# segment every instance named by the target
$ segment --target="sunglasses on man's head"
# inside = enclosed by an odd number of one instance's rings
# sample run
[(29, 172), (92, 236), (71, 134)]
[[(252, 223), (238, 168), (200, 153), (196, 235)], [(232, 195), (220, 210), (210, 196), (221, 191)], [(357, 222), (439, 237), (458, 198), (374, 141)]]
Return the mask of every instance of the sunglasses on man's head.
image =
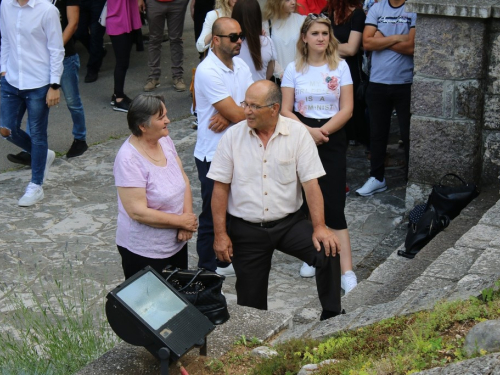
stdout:
[(232, 43), (236, 43), (240, 38), (243, 42), (245, 39), (245, 37), (243, 33), (238, 34), (234, 33), (230, 33), (232, 34), (224, 35), (217, 35), (215, 36), (221, 37), (225, 37), (229, 38), (229, 39)]

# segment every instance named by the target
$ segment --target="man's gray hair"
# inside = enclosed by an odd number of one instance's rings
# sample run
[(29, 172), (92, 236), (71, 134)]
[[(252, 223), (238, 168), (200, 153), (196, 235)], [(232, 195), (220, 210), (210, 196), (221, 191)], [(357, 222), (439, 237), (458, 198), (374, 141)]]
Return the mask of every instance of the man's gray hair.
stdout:
[(266, 104), (268, 105), (276, 103), (280, 104), (279, 105), (279, 111), (281, 111), (282, 105), (282, 95), (281, 90), (278, 86), (277, 84), (270, 82), (272, 83), (269, 87), (268, 96), (267, 94)]
[(165, 104), (164, 96), (158, 95), (150, 95), (140, 94), (133, 99), (130, 106), (127, 116), (128, 125), (133, 135), (138, 137), (142, 136), (142, 131), (140, 128), (140, 124), (148, 128), (151, 124), (151, 117), (158, 113), (162, 116), (163, 114), (163, 108), (162, 104)]

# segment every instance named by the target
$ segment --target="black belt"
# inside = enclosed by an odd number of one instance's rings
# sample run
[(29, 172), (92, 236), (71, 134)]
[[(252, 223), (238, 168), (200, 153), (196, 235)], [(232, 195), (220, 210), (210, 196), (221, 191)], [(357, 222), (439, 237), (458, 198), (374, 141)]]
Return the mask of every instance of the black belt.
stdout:
[(272, 228), (274, 227), (288, 218), (289, 218), (290, 215), (288, 215), (283, 218), (277, 220), (264, 222), (255, 223), (247, 221), (243, 219), (236, 217), (233, 216), (233, 218), (240, 220), (246, 224), (253, 226), (256, 226), (264, 228)]

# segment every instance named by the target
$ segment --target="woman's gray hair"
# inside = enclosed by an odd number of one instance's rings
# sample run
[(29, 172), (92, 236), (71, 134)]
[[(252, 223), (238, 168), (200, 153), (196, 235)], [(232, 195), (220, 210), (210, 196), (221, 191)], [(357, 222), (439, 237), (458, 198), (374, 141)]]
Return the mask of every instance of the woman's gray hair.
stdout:
[(163, 108), (162, 104), (165, 104), (164, 97), (160, 95), (149, 95), (141, 94), (132, 99), (127, 116), (128, 126), (134, 136), (141, 137), (142, 135), (142, 130), (140, 129), (140, 125), (147, 127), (149, 127), (151, 123), (151, 117), (158, 113), (161, 117), (163, 114)]

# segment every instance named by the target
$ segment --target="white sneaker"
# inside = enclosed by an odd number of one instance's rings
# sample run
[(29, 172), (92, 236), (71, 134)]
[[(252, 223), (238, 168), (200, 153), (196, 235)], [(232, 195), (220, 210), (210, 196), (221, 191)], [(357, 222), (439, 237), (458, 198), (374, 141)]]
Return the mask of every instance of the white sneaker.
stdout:
[(50, 167), (54, 161), (55, 157), (55, 152), (49, 149), (47, 152), (47, 157), (46, 162), (43, 179), (43, 182), (45, 182), (47, 178)]
[(381, 192), (387, 190), (387, 186), (386, 184), (385, 177), (382, 182), (378, 180), (374, 177), (370, 177), (365, 184), (361, 188), (356, 190), (356, 195), (363, 196), (370, 196), (376, 193)]
[(235, 276), (235, 272), (232, 264), (229, 264), (229, 266), (224, 268), (218, 267), (217, 267), (215, 272), (220, 275), (227, 276), (225, 277), (230, 277)]
[(352, 271), (348, 271), (343, 275), (341, 277), (341, 288), (344, 290), (345, 294), (349, 293), (353, 288), (357, 286), (357, 278), (354, 272)]
[(42, 186), (30, 182), (27, 187), (24, 196), (19, 199), (18, 204), (18, 205), (22, 207), (26, 207), (31, 206), (42, 200), (44, 198), (44, 194)]
[(310, 266), (306, 263), (304, 262), (300, 269), (300, 276), (304, 278), (310, 278), (315, 276), (316, 272), (316, 268), (312, 266)]

